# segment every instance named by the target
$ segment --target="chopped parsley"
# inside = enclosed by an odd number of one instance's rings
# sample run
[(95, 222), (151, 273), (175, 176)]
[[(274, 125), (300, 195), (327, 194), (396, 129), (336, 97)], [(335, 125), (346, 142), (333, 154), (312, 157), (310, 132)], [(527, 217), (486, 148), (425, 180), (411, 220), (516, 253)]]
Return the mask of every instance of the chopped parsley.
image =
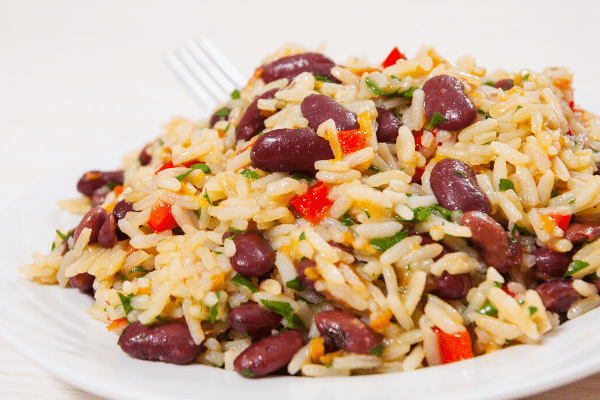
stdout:
[(479, 108), (478, 107), (477, 111), (480, 115), (481, 114), (487, 119), (491, 118), (491, 115), (483, 110)]
[(344, 226), (349, 227), (355, 224), (355, 220), (351, 217), (348, 211), (347, 211), (337, 220), (343, 224)]
[(229, 231), (233, 233), (234, 234), (229, 236), (225, 239), (228, 239), (232, 240), (240, 233), (244, 233), (247, 231), (243, 230), (240, 230), (233, 227), (229, 227), (228, 230)]
[(230, 113), (230, 109), (229, 109), (225, 107), (223, 108), (222, 108), (215, 113), (216, 116), (223, 117), (228, 117)]
[(368, 168), (368, 169), (377, 173), (381, 172), (381, 170), (377, 167), (373, 165), (370, 165)]
[(305, 287), (301, 280), (299, 276), (296, 276), (294, 279), (290, 280), (285, 283), (287, 287), (293, 290), (300, 292), (306, 289), (305, 288)]
[(512, 189), (514, 192), (515, 188), (514, 183), (512, 180), (502, 178), (499, 182), (499, 190), (502, 191), (506, 191)]
[(243, 376), (248, 378), (252, 378), (254, 377), (254, 373), (249, 369), (251, 368), (246, 368), (238, 372)]
[[(210, 306), (209, 318), (211, 323), (215, 323), (218, 319), (219, 310), (218, 308), (219, 304), (218, 300), (217, 303), (211, 307)], [(218, 290), (216, 293), (218, 299), (220, 299), (220, 295), (222, 291), (223, 290)]]
[(459, 170), (454, 170), (454, 174), (457, 175), (465, 177), (466, 176), (465, 173)]
[(202, 171), (206, 174), (208, 174), (212, 172), (211, 170), (206, 164), (202, 163), (198, 163), (191, 165), (189, 170), (186, 172), (175, 177), (178, 181), (182, 181), (187, 175), (193, 171), (198, 169)]
[(374, 346), (370, 349), (369, 350), (369, 354), (374, 355), (381, 357), (383, 353), (384, 347), (382, 343), (379, 344)]
[(259, 174), (253, 171), (248, 168), (245, 168), (244, 170), (240, 172), (241, 175), (249, 179), (257, 179), (261, 176)]
[(484, 82), (484, 85), (493, 86), (494, 86), (495, 82), (491, 80), (487, 80), (489, 81)]
[(148, 273), (148, 269), (147, 271), (142, 265), (140, 265), (131, 269), (128, 273), (130, 275), (139, 272), (143, 272), (144, 274)]
[(309, 182), (313, 180), (309, 177), (303, 174), (299, 173), (296, 173), (290, 177), (295, 180), (301, 180), (303, 179), (309, 181)]
[(276, 301), (264, 299), (260, 299), (261, 303), (266, 307), (272, 311), (282, 316), (286, 320), (288, 327), (292, 329), (304, 327), (304, 324), (300, 318), (295, 314), (293, 309), (288, 302), (280, 301)]
[(236, 89), (231, 93), (231, 99), (239, 99), (241, 96), (240, 90)]
[(376, 95), (385, 96), (389, 98), (395, 97), (412, 98), (417, 87), (411, 87), (405, 91), (399, 92), (400, 89), (390, 92), (385, 91), (378, 86), (368, 77), (365, 79), (365, 83), (370, 90)]
[(313, 75), (315, 79), (316, 80), (320, 82), (335, 83), (334, 81), (325, 77), (318, 75)]
[(400, 93), (400, 97), (408, 98), (412, 98), (417, 88), (418, 87), (410, 87), (409, 89), (405, 91)]
[(365, 209), (363, 210), (367, 217), (368, 218), (369, 218), (370, 220), (371, 216), (367, 209)]
[(442, 123), (447, 120), (444, 116), (437, 111), (435, 111), (434, 114), (431, 119), (430, 123), (428, 124), (428, 128), (431, 128), (436, 126)]
[(571, 205), (575, 203), (576, 201), (576, 199), (573, 199), (569, 201), (568, 204)]
[(118, 295), (121, 301), (122, 306), (126, 315), (131, 311), (133, 310), (131, 303), (132, 300), (136, 295), (133, 294), (125, 295), (119, 292), (118, 291)]
[(306, 237), (305, 232), (303, 232), (299, 235), (299, 239), (297, 240), (301, 241), (306, 240)]
[(581, 260), (573, 260), (569, 265), (567, 270), (564, 275), (563, 278), (567, 278), (573, 275), (582, 270), (590, 265), (589, 263)]
[(412, 210), (414, 214), (414, 218), (410, 220), (406, 220), (398, 219), (402, 222), (406, 222), (417, 223), (422, 222), (429, 218), (433, 213), (436, 213), (446, 220), (450, 222), (452, 217), (452, 212), (439, 205), (430, 205), (416, 208)]
[(60, 238), (63, 242), (67, 240), (68, 236), (68, 232), (67, 234), (64, 234), (57, 229), (56, 232), (56, 233)]
[(258, 291), (258, 290), (252, 281), (248, 278), (238, 273), (231, 278), (231, 282), (239, 286), (243, 286), (247, 288), (253, 293), (259, 292)]
[(529, 311), (529, 315), (532, 316), (533, 316), (538, 309), (538, 308), (534, 306), (530, 306), (528, 307)]
[(493, 316), (497, 315), (498, 311), (498, 309), (488, 300), (486, 300), (486, 301), (479, 309), (475, 310), (481, 314), (482, 314), (493, 317)]
[(528, 74), (525, 75), (521, 78), (524, 80), (528, 80), (530, 76), (529, 72)]
[(371, 239), (369, 242), (375, 249), (382, 252), (387, 250), (407, 237), (408, 237), (408, 230), (402, 230), (395, 234), (395, 235), (383, 238), (379, 238)]
[(213, 205), (211, 200), (207, 192), (206, 191), (203, 195), (203, 196), (207, 201), (210, 206), (212, 206)]

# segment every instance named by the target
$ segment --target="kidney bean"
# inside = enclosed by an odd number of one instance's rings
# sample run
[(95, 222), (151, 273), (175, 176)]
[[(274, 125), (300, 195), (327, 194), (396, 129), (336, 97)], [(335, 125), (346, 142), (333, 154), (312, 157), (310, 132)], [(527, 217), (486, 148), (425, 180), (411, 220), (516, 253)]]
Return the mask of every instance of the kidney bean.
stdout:
[(77, 190), (81, 193), (89, 197), (91, 197), (97, 189), (111, 182), (117, 185), (123, 185), (124, 181), (124, 171), (112, 171), (104, 172), (95, 170), (84, 173), (77, 183)]
[(227, 321), (231, 328), (237, 333), (243, 335), (247, 335), (255, 339), (260, 339), (271, 335), (272, 330), (281, 322), (281, 316), (255, 303), (250, 303), (235, 307), (229, 312)]
[(318, 94), (312, 94), (304, 98), (301, 104), (301, 110), (302, 114), (308, 121), (310, 126), (316, 131), (321, 124), (327, 120), (332, 118), (338, 131), (344, 130), (359, 129), (359, 125), (355, 114), (338, 103), (332, 98), (326, 95)]
[(459, 130), (468, 126), (474, 121), (477, 116), (477, 109), (465, 93), (463, 84), (456, 78), (446, 75), (439, 75), (429, 79), (422, 87), (424, 93), (424, 110), (427, 118), (430, 122), (436, 112), (442, 115), (446, 120), (436, 125), (437, 128), (447, 130)]
[(107, 196), (111, 191), (111, 190), (108, 185), (105, 185), (95, 190), (91, 197), (91, 206), (94, 207), (102, 205), (105, 201)]
[[(445, 300), (458, 300), (464, 298), (473, 285), (473, 281), (472, 277), (469, 273), (457, 274), (450, 274), (445, 270), (440, 277), (431, 274), (431, 280), (434, 288), (431, 293)], [(430, 279), (428, 275), (428, 280)]]
[(94, 276), (86, 272), (84, 272), (69, 278), (68, 281), (71, 286), (80, 290), (84, 292), (87, 292), (93, 289), (93, 285), (95, 278)]
[(236, 248), (236, 252), (230, 259), (232, 267), (235, 271), (246, 277), (260, 276), (268, 272), (273, 268), (275, 260), (275, 253), (272, 249), (268, 241), (259, 234), (254, 232), (247, 232), (243, 233), (239, 233), (233, 238)]
[(328, 310), (317, 313), (314, 317), (314, 321), (318, 330), (325, 340), (325, 342), (333, 343), (336, 347), (347, 351), (362, 354), (368, 354), (376, 346), (381, 344), (381, 340), (371, 328), (357, 318), (345, 312), (337, 310)]
[(327, 243), (331, 246), (339, 249), (342, 251), (352, 255), (353, 254), (353, 250), (350, 247), (334, 241), (328, 241)]
[(310, 289), (314, 290), (314, 281), (307, 277), (305, 272), (307, 268), (315, 268), (316, 264), (313, 260), (305, 259), (296, 265), (296, 270), (300, 279), (304, 285), (306, 287)]
[(493, 87), (503, 89), (504, 91), (509, 90), (514, 86), (514, 80), (512, 79), (501, 79), (494, 84)]
[(420, 234), (418, 235), (422, 238), (421, 245), (422, 246), (423, 246), (436, 243), (442, 246), (442, 252), (437, 256), (432, 259), (435, 261), (439, 260), (438, 259), (451, 252), (451, 250), (441, 242), (433, 240), (428, 234)]
[(227, 107), (223, 107), (213, 113), (209, 121), (209, 126), (213, 128), (215, 124), (220, 121), (227, 121), (231, 109)]
[(313, 130), (306, 130), (288, 129), (284, 128), (274, 130), (266, 133), (257, 139), (251, 149), (250, 158), (254, 165), (258, 168), (272, 172), (300, 172), (315, 177), (316, 171), (314, 165), (317, 160), (325, 160), (334, 158), (333, 152), (329, 143), (327, 140), (319, 136)]
[(377, 107), (378, 115), (377, 119), (378, 127), (376, 133), (377, 141), (384, 143), (395, 143), (398, 136), (398, 132), (399, 128), (403, 125), (401, 121), (398, 117), (392, 110), (388, 110), (381, 107)]
[(88, 244), (92, 244), (97, 242), (98, 235), (101, 228), (104, 222), (107, 217), (107, 213), (105, 209), (101, 207), (94, 207), (85, 214), (80, 222), (74, 232), (74, 238), (75, 244), (79, 236), (84, 228), (90, 228), (91, 230), (90, 238)]
[(491, 213), (491, 204), (483, 191), (478, 185), (473, 170), (465, 163), (455, 159), (447, 158), (440, 161), (433, 167), (430, 177), (430, 184), (436, 198), (443, 207), (451, 211), (460, 210), (465, 212), (470, 211), (480, 211), (486, 213)]
[(596, 287), (599, 292), (600, 292), (600, 278), (593, 280), (592, 282)]
[(160, 361), (177, 364), (189, 364), (193, 362), (200, 353), (201, 346), (194, 343), (187, 325), (179, 322), (168, 322), (164, 324), (147, 326), (137, 321), (125, 328), (119, 339), (118, 343), (122, 350), (131, 356), (139, 359), (155, 361)]
[(572, 260), (572, 255), (569, 253), (562, 253), (551, 250), (547, 248), (539, 248), (533, 252), (536, 262), (533, 268), (534, 275), (540, 279), (547, 280), (553, 278), (559, 278), (563, 276)]
[(495, 268), (501, 273), (507, 272), (511, 265), (511, 248), (508, 236), (501, 224), (488, 215), (484, 213), (476, 211), (470, 211), (463, 214), (461, 225), (470, 228), (472, 235), (469, 239), (470, 243), (478, 250), (483, 260), (486, 264)]
[(284, 78), (291, 80), (303, 72), (308, 72), (336, 82), (340, 82), (331, 74), (331, 69), (336, 65), (332, 60), (320, 53), (308, 52), (284, 57), (262, 67), (263, 71), (261, 77), (265, 83), (267, 83)]
[(128, 212), (133, 211), (133, 206), (131, 203), (127, 202), (124, 200), (120, 200), (120, 201), (116, 203), (114, 207), (112, 212), (114, 215), (117, 221), (125, 217), (125, 216)]
[(151, 144), (148, 144), (144, 146), (144, 147), (140, 152), (139, 156), (138, 154), (138, 159), (141, 165), (143, 166), (147, 165), (151, 162), (152, 158), (152, 156), (150, 153)]
[(264, 338), (254, 343), (244, 350), (234, 361), (234, 369), (243, 376), (249, 378), (255, 378), (264, 376), (276, 371), (288, 364), (294, 355), (306, 343), (303, 337), (299, 332), (291, 330)]
[(551, 280), (538, 285), (535, 289), (538, 294), (539, 294), (546, 309), (553, 312), (562, 313), (567, 312), (573, 302), (581, 298), (582, 297), (573, 287), (572, 281), (568, 280)]
[(255, 99), (253, 101), (241, 117), (236, 130), (236, 138), (239, 140), (249, 140), (254, 136), (260, 133), (265, 127), (264, 122), (266, 118), (262, 110), (258, 109), (258, 101), (261, 99), (274, 99), (276, 91), (280, 90), (276, 88), (268, 91), (259, 96)]
[(565, 232), (564, 237), (572, 242), (588, 242), (594, 240), (600, 236), (600, 224), (591, 222), (589, 223), (575, 223), (570, 225)]
[(117, 235), (117, 230), (118, 228), (116, 219), (113, 213), (108, 214), (101, 227), (98, 233), (97, 241), (99, 245), (105, 248), (112, 248), (116, 244), (118, 240)]

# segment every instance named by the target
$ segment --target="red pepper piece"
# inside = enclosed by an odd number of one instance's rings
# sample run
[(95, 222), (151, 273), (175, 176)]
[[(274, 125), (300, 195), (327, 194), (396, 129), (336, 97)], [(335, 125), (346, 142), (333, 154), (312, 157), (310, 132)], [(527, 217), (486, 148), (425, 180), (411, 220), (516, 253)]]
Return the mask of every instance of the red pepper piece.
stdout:
[(338, 131), (338, 139), (343, 155), (350, 154), (367, 147), (364, 137), (360, 129), (354, 129), (350, 130)]
[(472, 345), (470, 336), (467, 330), (462, 331), (451, 334), (446, 333), (437, 327), (434, 327), (433, 330), (437, 335), (439, 345), (441, 362), (445, 364), (467, 359), (474, 357), (472, 349)]
[(175, 229), (178, 225), (173, 216), (171, 210), (171, 204), (160, 201), (152, 207), (148, 223), (151, 229), (155, 232), (161, 232), (170, 229)]
[(392, 65), (396, 64), (397, 61), (401, 59), (406, 59), (405, 55), (401, 53), (397, 47), (394, 47), (387, 57), (386, 58), (381, 65), (384, 69)]
[(310, 187), (306, 193), (291, 200), (290, 203), (307, 221), (314, 225), (320, 222), (329, 211), (333, 204), (333, 201), (328, 198), (329, 188), (322, 182), (318, 182), (318, 183)]

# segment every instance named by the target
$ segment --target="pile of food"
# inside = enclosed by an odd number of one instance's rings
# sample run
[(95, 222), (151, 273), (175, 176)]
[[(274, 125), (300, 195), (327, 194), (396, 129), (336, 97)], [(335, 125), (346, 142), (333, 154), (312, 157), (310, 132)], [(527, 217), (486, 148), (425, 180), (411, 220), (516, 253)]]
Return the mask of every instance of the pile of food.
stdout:
[[(198, 363), (234, 370), (249, 378), (273, 373), (312, 376), (349, 375), (404, 371), (467, 359), (520, 343), (541, 343), (546, 333), (599, 305), (600, 230), (599, 121), (596, 116), (575, 106), (571, 73), (565, 69), (489, 73), (467, 55), (450, 64), (428, 46), (408, 60), (396, 47), (380, 65), (353, 57), (340, 65), (322, 54), (288, 45), (266, 59), (243, 89), (237, 90), (208, 119), (198, 122), (174, 117), (161, 136), (125, 158), (117, 171), (87, 171), (76, 185), (84, 198), (84, 215), (77, 227), (60, 227), (49, 255), (34, 254), (33, 263), (19, 269), (35, 282), (78, 288), (93, 295), (96, 303), (86, 311), (119, 335), (118, 345), (132, 357), (176, 363)], [(82, 200), (62, 203), (71, 207), (82, 204)]]

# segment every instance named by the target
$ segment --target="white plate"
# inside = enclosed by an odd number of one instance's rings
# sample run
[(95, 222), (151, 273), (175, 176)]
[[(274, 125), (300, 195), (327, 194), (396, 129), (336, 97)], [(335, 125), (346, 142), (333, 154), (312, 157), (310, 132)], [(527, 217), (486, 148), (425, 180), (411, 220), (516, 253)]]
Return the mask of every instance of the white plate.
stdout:
[(235, 373), (201, 365), (182, 366), (136, 360), (123, 353), (117, 345), (117, 337), (106, 329), (105, 325), (89, 317), (84, 310), (93, 300), (76, 290), (33, 284), (15, 271), (20, 264), (29, 263), (31, 252), (47, 253), (56, 227), (72, 228), (79, 220), (59, 210), (55, 202), (61, 198), (76, 196), (75, 183), (82, 173), (91, 169), (115, 169), (124, 147), (114, 149), (82, 157), (41, 181), (0, 214), (5, 235), (0, 244), (0, 335), (22, 354), (68, 383), (93, 393), (111, 398), (150, 399), (213, 399), (217, 398), (270, 399), (308, 399), (312, 398), (337, 399), (435, 399), (486, 400), (519, 397), (551, 389), (600, 371), (600, 308), (565, 324), (546, 338), (542, 345), (521, 345), (463, 362), (418, 370), (413, 372), (348, 378), (320, 379), (293, 377), (275, 377), (252, 380), (243, 378)]

